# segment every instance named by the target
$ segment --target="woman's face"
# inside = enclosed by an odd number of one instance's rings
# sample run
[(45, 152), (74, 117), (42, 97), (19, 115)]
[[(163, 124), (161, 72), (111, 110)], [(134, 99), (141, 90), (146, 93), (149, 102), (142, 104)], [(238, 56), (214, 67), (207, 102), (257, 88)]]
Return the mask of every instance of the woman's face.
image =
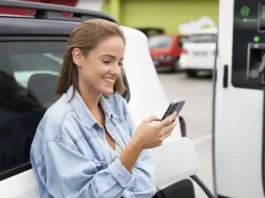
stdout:
[(117, 36), (111, 36), (102, 41), (98, 45), (94, 50), (90, 51), (86, 57), (82, 55), (79, 49), (73, 49), (73, 57), (74, 61), (78, 67), (79, 82), (80, 86), (84, 87), (91, 93), (109, 95), (114, 92), (114, 85), (117, 79), (121, 76), (122, 72), (121, 68), (125, 50), (125, 45), (121, 37)]

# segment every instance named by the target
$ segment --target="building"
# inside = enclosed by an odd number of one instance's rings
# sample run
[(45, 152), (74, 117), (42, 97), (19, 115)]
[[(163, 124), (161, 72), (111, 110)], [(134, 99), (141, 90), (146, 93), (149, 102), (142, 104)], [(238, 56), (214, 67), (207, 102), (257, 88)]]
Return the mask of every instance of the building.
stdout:
[(165, 29), (166, 32), (171, 33), (175, 33), (179, 32), (180, 25), (186, 24), (192, 21), (197, 21), (194, 23), (190, 23), (190, 26), (198, 24), (197, 20), (203, 17), (200, 23), (210, 23), (210, 20), (216, 24), (218, 20), (218, 0), (152, 0), (105, 0), (102, 7), (102, 11), (111, 15), (119, 21), (123, 25), (133, 27), (159, 27)]

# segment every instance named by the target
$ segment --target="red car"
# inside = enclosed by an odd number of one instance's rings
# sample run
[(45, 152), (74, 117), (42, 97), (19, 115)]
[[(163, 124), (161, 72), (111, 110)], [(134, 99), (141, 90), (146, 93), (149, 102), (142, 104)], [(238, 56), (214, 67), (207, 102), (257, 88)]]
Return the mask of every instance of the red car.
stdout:
[(157, 35), (149, 37), (148, 42), (150, 53), (154, 63), (155, 68), (165, 68), (169, 69), (174, 72), (178, 72), (180, 70), (179, 67), (178, 61), (181, 53), (183, 43), (188, 36), (187, 35), (175, 34), (160, 34), (162, 35)]

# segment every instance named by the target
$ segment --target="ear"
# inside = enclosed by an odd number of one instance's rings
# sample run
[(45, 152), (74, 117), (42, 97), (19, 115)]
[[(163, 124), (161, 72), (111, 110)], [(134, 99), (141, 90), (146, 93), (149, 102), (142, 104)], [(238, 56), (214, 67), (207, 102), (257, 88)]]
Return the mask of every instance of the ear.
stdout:
[(81, 67), (82, 65), (82, 53), (80, 49), (78, 48), (74, 48), (72, 51), (73, 62), (75, 63), (77, 67)]

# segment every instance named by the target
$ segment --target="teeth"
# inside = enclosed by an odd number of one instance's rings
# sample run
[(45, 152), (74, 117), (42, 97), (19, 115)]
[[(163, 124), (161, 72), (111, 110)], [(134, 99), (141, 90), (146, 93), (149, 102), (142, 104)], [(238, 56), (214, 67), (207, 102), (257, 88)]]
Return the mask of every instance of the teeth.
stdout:
[(112, 78), (103, 78), (106, 82), (110, 83), (114, 83), (115, 80)]

